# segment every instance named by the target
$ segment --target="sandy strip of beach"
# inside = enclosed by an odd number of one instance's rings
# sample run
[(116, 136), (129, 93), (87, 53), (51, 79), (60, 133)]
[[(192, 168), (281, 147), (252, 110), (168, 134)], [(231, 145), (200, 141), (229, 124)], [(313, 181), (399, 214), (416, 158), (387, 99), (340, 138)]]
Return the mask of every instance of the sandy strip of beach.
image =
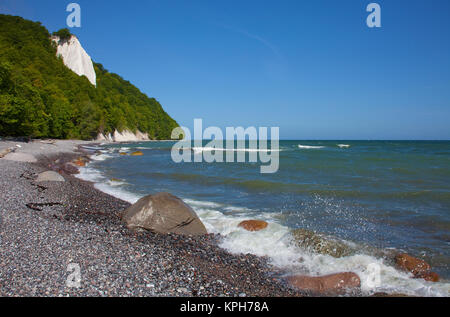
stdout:
[[(78, 146), (89, 144), (81, 141), (38, 141), (28, 143), (7, 141), (0, 141), (0, 153), (4, 154), (0, 161), (0, 296), (234, 296), (299, 296), (304, 295), (286, 286), (281, 279), (273, 275), (273, 269), (264, 259), (249, 255), (232, 255), (217, 246), (218, 236), (213, 235), (194, 237), (155, 234), (150, 232), (137, 234), (128, 230), (120, 220), (119, 216), (130, 204), (96, 190), (90, 183), (78, 179), (63, 169), (64, 163), (85, 154), (78, 152)], [(35, 181), (38, 174), (52, 169), (59, 171), (64, 178), (65, 182), (47, 182), (39, 183)], [(74, 281), (72, 273), (76, 271), (80, 267), (80, 288), (74, 287), (69, 283)], [(5, 155), (10, 149), (14, 152)]]

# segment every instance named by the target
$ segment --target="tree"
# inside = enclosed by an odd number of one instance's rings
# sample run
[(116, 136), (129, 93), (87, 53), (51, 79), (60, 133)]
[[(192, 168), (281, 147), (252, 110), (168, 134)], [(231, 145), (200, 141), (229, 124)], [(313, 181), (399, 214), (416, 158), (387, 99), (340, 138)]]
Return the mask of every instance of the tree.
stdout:
[(72, 35), (69, 29), (65, 28), (61, 29), (60, 30), (53, 33), (54, 36), (58, 36), (62, 41), (70, 39)]

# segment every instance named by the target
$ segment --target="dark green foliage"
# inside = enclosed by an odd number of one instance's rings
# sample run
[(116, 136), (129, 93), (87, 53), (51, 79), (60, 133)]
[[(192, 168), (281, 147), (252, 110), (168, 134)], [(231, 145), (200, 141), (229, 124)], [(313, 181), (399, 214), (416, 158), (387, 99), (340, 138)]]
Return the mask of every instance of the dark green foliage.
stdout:
[[(56, 57), (56, 49), (50, 38), (50, 34), (41, 24), (25, 20), (19, 17), (0, 15), (0, 135), (17, 136), (27, 136), (39, 138), (47, 137), (65, 139), (71, 138), (84, 139), (92, 139), (100, 132), (107, 133), (128, 129), (134, 132), (138, 131), (147, 132), (152, 139), (170, 139), (171, 133), (178, 125), (162, 108), (158, 101), (143, 94), (133, 85), (116, 74), (110, 73), (100, 64), (94, 64), (97, 77), (97, 89), (86, 78), (78, 76), (64, 65), (62, 60)], [(61, 37), (66, 31), (61, 30), (55, 33)]]
[(53, 33), (53, 35), (57, 36), (62, 40), (66, 40), (70, 39), (72, 35), (69, 29), (65, 28)]

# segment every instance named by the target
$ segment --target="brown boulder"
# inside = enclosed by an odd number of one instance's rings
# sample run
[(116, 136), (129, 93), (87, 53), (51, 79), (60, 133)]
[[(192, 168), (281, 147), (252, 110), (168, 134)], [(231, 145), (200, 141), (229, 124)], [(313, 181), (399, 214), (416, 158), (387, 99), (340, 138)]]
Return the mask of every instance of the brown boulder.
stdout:
[(300, 276), (293, 276), (288, 278), (288, 283), (294, 287), (299, 289), (305, 291), (317, 294), (341, 294), (348, 290), (358, 288), (361, 286), (361, 281), (357, 274), (350, 272), (344, 272), (346, 273), (341, 273), (318, 277)]
[(144, 155), (142, 151), (137, 151), (130, 154), (132, 156), (143, 156)]
[(416, 277), (417, 277), (422, 274), (428, 273), (431, 269), (431, 267), (429, 264), (422, 260), (408, 255), (408, 254), (403, 253), (401, 254), (396, 255), (395, 260), (396, 265), (401, 269), (405, 271), (410, 272)]
[(268, 227), (268, 223), (264, 221), (256, 220), (248, 220), (240, 223), (238, 226), (244, 228), (245, 230), (253, 232), (262, 230)]
[(424, 279), (425, 281), (432, 282), (439, 282), (440, 280), (440, 278), (438, 274), (434, 272), (428, 272), (424, 273), (421, 273), (414, 277), (420, 279)]
[(127, 209), (121, 218), (126, 222), (129, 229), (136, 230), (147, 230), (163, 234), (171, 233), (183, 235), (207, 235), (207, 230), (192, 208), (185, 204), (182, 200), (175, 196), (167, 193), (158, 193), (160, 194), (146, 196)]

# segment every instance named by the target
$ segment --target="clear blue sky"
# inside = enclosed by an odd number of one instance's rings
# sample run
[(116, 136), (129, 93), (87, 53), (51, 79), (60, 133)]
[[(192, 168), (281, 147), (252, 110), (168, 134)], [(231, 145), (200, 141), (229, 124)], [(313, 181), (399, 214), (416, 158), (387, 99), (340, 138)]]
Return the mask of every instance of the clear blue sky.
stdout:
[(450, 0), (401, 0), (377, 1), (382, 7), (382, 29), (369, 29), (366, 24), (366, 5), (373, 1), (348, 0), (268, 1), (257, 0), (153, 1), (131, 0), (126, 1), (100, 0), (0, 0), (0, 12), (17, 15), (42, 22), (51, 32), (65, 27), (67, 3), (78, 2), (82, 9), (82, 28), (72, 29), (93, 59), (133, 83), (148, 95), (157, 98), (166, 110), (182, 125), (191, 127), (195, 118), (202, 118), (207, 126), (279, 126), (282, 139), (450, 139)]

